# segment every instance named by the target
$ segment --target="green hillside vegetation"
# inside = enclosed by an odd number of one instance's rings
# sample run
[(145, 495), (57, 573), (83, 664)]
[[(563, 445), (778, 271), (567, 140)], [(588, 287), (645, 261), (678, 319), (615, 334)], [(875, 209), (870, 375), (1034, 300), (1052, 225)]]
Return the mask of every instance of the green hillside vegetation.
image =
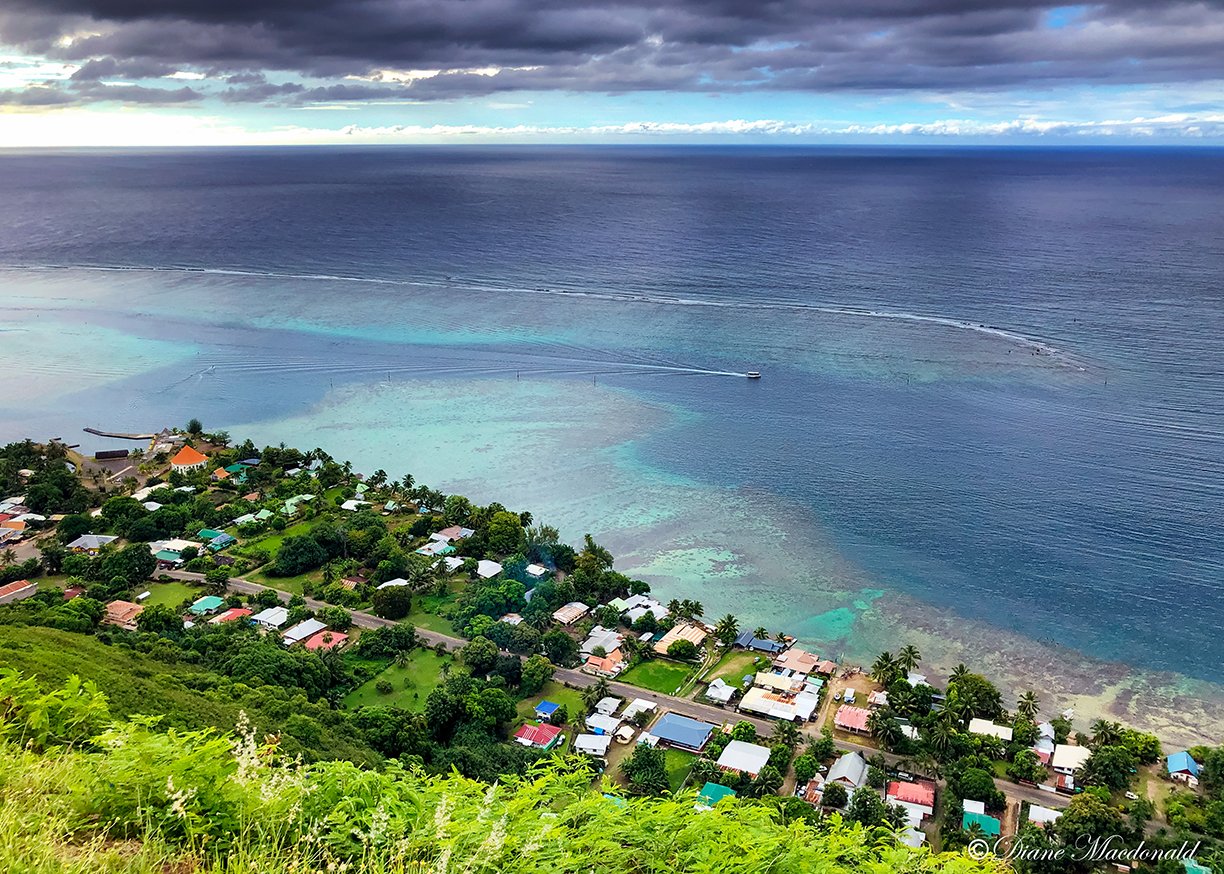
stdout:
[(1001, 863), (898, 847), (885, 832), (847, 823), (835, 814), (817, 825), (785, 820), (778, 805), (729, 799), (715, 811), (696, 811), (693, 791), (670, 798), (622, 798), (590, 789), (591, 774), (577, 758), (556, 759), (491, 785), (455, 776), (429, 776), (419, 769), (392, 764), (382, 771), (365, 770), (347, 761), (297, 765), (251, 733), (237, 737), (213, 731), (165, 731), (141, 721), (112, 721), (101, 693), (75, 681), (49, 695), (27, 679), (6, 674), (0, 682), (0, 870), (62, 874), (222, 874), (275, 874), (312, 871), (413, 872), (682, 872), (823, 872), (827, 874), (910, 872), (973, 874), (1006, 870)]
[(252, 687), (200, 667), (176, 661), (167, 661), (127, 647), (104, 644), (96, 638), (49, 628), (0, 626), (0, 665), (33, 676), (46, 686), (58, 686), (74, 675), (106, 689), (112, 712), (118, 716), (148, 715), (161, 717), (162, 726), (190, 730), (210, 728), (231, 732), (244, 717), (257, 732), (280, 735), (282, 750), (310, 761), (337, 758), (371, 765), (381, 758), (353, 729), (345, 715), (310, 699), (302, 692), (269, 685)]

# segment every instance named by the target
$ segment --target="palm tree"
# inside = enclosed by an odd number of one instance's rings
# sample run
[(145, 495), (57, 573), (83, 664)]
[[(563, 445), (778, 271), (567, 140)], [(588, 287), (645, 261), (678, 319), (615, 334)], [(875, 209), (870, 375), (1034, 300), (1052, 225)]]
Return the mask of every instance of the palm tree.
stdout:
[(674, 617), (679, 617), (682, 611), (682, 604), (680, 600), (676, 599), (672, 599), (667, 606), (668, 612)]
[(1034, 691), (1028, 690), (1020, 696), (1017, 702), (1017, 712), (1028, 719), (1033, 720), (1038, 712), (1039, 700)]
[(627, 660), (632, 661), (638, 654), (641, 648), (641, 639), (631, 634), (627, 634), (623, 639), (619, 646)]
[(593, 684), (582, 691), (581, 697), (584, 704), (589, 710), (593, 710), (596, 704), (604, 698), (609, 696), (610, 690), (610, 686), (606, 678), (601, 677)]
[(715, 637), (726, 646), (730, 646), (736, 639), (738, 634), (738, 619), (732, 614), (727, 614), (717, 621), (715, 628)]
[(786, 635), (784, 631), (779, 631), (775, 633), (774, 638), (778, 643), (784, 643), (786, 639)]
[(16, 552), (11, 547), (4, 549), (0, 555), (0, 559), (6, 567), (16, 564), (17, 558)]
[(904, 736), (898, 721), (887, 708), (872, 712), (868, 719), (868, 727), (874, 736), (879, 739), (885, 748), (891, 750), (900, 745)]
[(898, 668), (897, 661), (889, 651), (883, 651), (876, 659), (871, 668), (870, 677), (882, 685), (888, 686), (896, 677), (896, 673)]
[(779, 721), (774, 724), (771, 737), (771, 742), (784, 744), (789, 748), (793, 750), (798, 744), (800, 737), (800, 732), (797, 726), (793, 722), (787, 721)]
[(757, 640), (765, 641), (769, 639), (769, 633), (765, 627), (761, 626), (756, 628), (753, 632), (753, 637)]
[(410, 652), (406, 650), (402, 650), (397, 652), (394, 658), (394, 663), (396, 667), (403, 668), (407, 667), (410, 663)]
[(936, 754), (941, 756), (947, 754), (951, 748), (956, 734), (955, 728), (945, 719), (940, 719), (933, 724), (928, 732), (927, 739), (929, 745)]
[(970, 672), (968, 668), (962, 663), (956, 666), (951, 673), (950, 678), (950, 682), (953, 682), (967, 676)]
[(907, 674), (916, 668), (920, 662), (921, 658), (919, 650), (912, 644), (908, 644), (898, 653), (897, 666)]
[(1110, 722), (1103, 719), (1098, 719), (1092, 724), (1091, 729), (1093, 736), (1093, 745), (1097, 747), (1117, 744), (1121, 738), (1122, 726), (1116, 722)]

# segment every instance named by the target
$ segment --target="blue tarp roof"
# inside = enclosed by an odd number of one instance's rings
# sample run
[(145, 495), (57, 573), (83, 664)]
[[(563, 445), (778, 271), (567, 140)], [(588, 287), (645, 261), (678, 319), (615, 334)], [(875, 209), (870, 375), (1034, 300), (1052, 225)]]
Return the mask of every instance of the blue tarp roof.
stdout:
[(1169, 774), (1185, 771), (1196, 777), (1199, 777), (1200, 767), (1187, 751), (1183, 751), (1171, 754), (1167, 757), (1167, 766)]
[(550, 715), (557, 711), (559, 704), (549, 701), (542, 701), (534, 707), (537, 714), (546, 714)]
[(702, 747), (715, 727), (711, 724), (692, 719), (681, 715), (668, 712), (648, 731), (661, 740), (695, 749)]
[(736, 644), (742, 647), (754, 649), (771, 653), (781, 652), (784, 648), (782, 644), (776, 641), (765, 639), (756, 638), (751, 631), (746, 631), (741, 633), (736, 640)]

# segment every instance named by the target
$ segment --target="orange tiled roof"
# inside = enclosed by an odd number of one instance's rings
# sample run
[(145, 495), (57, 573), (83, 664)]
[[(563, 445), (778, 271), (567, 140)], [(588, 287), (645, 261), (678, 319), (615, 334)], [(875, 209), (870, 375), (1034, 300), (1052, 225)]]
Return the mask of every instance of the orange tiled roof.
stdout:
[(170, 463), (174, 466), (188, 466), (198, 464), (207, 460), (206, 456), (189, 446), (184, 446), (173, 458)]

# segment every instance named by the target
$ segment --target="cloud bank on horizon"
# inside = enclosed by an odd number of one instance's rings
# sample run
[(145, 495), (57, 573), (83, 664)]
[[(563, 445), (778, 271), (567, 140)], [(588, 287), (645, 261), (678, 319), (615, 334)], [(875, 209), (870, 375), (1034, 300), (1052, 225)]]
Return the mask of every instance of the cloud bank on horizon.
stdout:
[(1130, 0), (1059, 6), (1034, 0), (573, 0), (4, 0), (0, 5), (0, 145), (106, 143), (505, 140), (619, 141), (657, 138), (810, 141), (906, 141), (915, 139), (1224, 141), (1224, 0), (1161, 2)]

